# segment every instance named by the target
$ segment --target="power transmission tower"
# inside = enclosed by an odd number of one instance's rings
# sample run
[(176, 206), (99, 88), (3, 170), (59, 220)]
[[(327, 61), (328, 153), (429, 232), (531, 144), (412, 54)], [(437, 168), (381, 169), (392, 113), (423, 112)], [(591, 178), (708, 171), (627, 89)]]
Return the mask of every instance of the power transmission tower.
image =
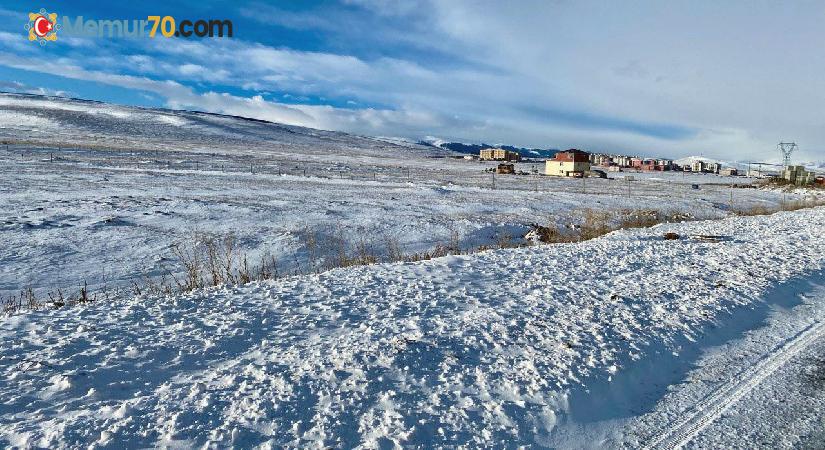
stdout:
[(783, 158), (783, 166), (788, 167), (791, 162), (791, 155), (798, 147), (795, 142), (780, 142), (777, 146), (781, 153)]

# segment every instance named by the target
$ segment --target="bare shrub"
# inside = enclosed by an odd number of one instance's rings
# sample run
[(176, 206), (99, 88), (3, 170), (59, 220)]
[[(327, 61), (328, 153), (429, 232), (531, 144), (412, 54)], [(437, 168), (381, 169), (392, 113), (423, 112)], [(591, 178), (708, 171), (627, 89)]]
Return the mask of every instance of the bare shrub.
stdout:
[(756, 205), (748, 208), (736, 210), (736, 214), (742, 216), (751, 216), (768, 215), (778, 211), (778, 209), (774, 208), (770, 208), (766, 206), (762, 205)]
[(405, 252), (403, 247), (399, 239), (395, 236), (385, 233), (383, 238), (385, 249), (386, 256), (389, 262), (397, 262), (405, 260)]
[(555, 222), (551, 222), (546, 226), (535, 224), (531, 224), (531, 231), (524, 237), (529, 241), (537, 241), (544, 244), (566, 242), (570, 239), (563, 234)]
[(610, 212), (596, 210), (588, 208), (583, 211), (583, 220), (578, 232), (578, 240), (588, 240), (607, 234), (615, 229), (611, 226), (611, 216)]

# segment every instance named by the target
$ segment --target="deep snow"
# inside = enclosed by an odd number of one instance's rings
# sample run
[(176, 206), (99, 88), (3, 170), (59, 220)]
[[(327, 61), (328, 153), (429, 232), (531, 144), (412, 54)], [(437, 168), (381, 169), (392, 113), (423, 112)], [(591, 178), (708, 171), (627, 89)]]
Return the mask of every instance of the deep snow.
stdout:
[[(51, 447), (100, 446), (260, 446), (265, 447), (489, 445), (550, 444), (555, 429), (570, 418), (580, 392), (603, 385), (646, 358), (699, 338), (729, 312), (754, 307), (769, 290), (784, 282), (822, 270), (825, 265), (825, 207), (765, 216), (658, 226), (650, 229), (618, 232), (588, 242), (494, 251), (414, 263), (367, 266), (238, 287), (213, 289), (170, 298), (138, 298), (127, 301), (12, 316), (0, 320), (0, 437), (10, 445)], [(660, 237), (668, 230), (686, 238), (667, 242)], [(718, 243), (694, 239), (695, 235), (720, 235)]]

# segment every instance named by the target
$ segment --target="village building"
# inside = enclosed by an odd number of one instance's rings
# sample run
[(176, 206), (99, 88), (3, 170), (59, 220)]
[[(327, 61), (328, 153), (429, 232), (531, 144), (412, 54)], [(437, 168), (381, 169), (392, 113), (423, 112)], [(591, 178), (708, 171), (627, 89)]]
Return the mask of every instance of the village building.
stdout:
[(521, 156), (518, 152), (497, 148), (488, 148), (480, 150), (479, 157), (480, 160), (507, 161), (515, 161), (517, 162), (521, 160)]
[(595, 165), (604, 166), (606, 167), (614, 164), (612, 156), (604, 154), (590, 154), (590, 157), (589, 157), (591, 164)]
[(613, 157), (613, 159), (614, 163), (620, 167), (630, 167), (631, 165), (631, 157), (623, 155), (617, 155)]
[(735, 168), (725, 168), (720, 170), (720, 175), (729, 176), (737, 176), (739, 171)]
[(590, 161), (588, 153), (580, 150), (571, 149), (566, 151), (556, 153), (555, 157), (545, 162), (545, 174), (551, 176), (579, 177), (583, 177), (586, 172), (590, 171)]
[(496, 173), (499, 174), (516, 174), (514, 164), (503, 163), (499, 163), (496, 169)]

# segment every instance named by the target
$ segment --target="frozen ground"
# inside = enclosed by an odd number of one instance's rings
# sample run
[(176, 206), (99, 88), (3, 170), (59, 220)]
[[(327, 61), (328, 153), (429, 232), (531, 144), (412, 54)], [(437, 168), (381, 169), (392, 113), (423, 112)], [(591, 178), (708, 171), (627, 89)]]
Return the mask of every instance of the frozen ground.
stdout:
[[(657, 226), (651, 229), (620, 231), (588, 242), (491, 251), (469, 256), (451, 256), (423, 262), (360, 267), (231, 288), (218, 288), (170, 298), (147, 298), (15, 315), (0, 322), (0, 438), (7, 445), (27, 447), (132, 447), (165, 446), (307, 447), (482, 446), (550, 445), (570, 425), (627, 417), (622, 401), (606, 403), (600, 397), (618, 388), (668, 379), (668, 354), (683, 364), (724, 327), (758, 323), (771, 294), (819, 274), (825, 267), (825, 208), (770, 215)], [(795, 332), (821, 319), (822, 299), (813, 295), (786, 330), (777, 327), (776, 339), (792, 340)], [(744, 365), (772, 346), (769, 339), (749, 352), (719, 357)], [(756, 386), (749, 406), (766, 408), (773, 397), (769, 384)], [(798, 442), (817, 422), (784, 429), (789, 442)], [(817, 353), (819, 340), (810, 340), (788, 359)], [(725, 372), (696, 385), (700, 391), (733, 377)], [(634, 398), (636, 407), (651, 410), (658, 396)], [(669, 426), (676, 417), (645, 421), (650, 430)], [(767, 379), (794, 371), (772, 363), (773, 372), (760, 371)], [(667, 242), (660, 236), (670, 230), (685, 238)], [(723, 414), (717, 423), (719, 435), (731, 425)], [(640, 424), (640, 439), (649, 439)]]
[[(625, 181), (623, 173), (611, 174), (616, 180), (574, 180), (529, 175), (496, 177), (482, 170), (494, 165), (448, 158), (449, 154), (430, 147), (399, 145), (375, 139), (238, 118), (189, 112), (139, 109), (92, 102), (32, 96), (0, 95), (0, 140), (11, 144), (0, 148), (0, 240), (5, 244), (0, 256), (0, 296), (8, 297), (30, 287), (41, 297), (58, 288), (71, 293), (86, 281), (94, 291), (102, 287), (122, 286), (137, 278), (161, 275), (170, 267), (170, 244), (193, 241), (197, 232), (235, 235), (252, 260), (267, 252), (276, 258), (282, 274), (311, 268), (310, 255), (305, 237), (307, 230), (318, 235), (321, 245), (342, 236), (350, 245), (362, 240), (380, 254), (388, 242), (398, 242), (406, 253), (425, 251), (456, 238), (463, 249), (493, 244), (508, 238), (519, 240), (533, 223), (570, 223), (583, 209), (647, 209), (684, 212), (701, 219), (728, 216), (730, 208), (775, 207), (796, 195), (757, 189), (732, 189), (730, 183), (748, 184), (749, 179), (687, 174), (632, 174), (638, 181)], [(520, 171), (541, 170), (541, 164), (519, 164)]]

